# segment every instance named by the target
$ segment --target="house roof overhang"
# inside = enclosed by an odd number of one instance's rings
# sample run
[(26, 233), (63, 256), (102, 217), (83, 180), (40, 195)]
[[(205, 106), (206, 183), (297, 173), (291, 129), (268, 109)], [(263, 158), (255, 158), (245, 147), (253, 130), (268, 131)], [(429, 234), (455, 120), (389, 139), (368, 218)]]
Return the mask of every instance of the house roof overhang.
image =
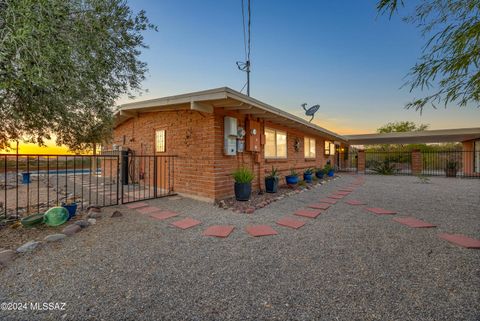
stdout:
[(345, 135), (350, 145), (390, 144), (431, 143), (456, 142), (460, 142), (477, 139), (480, 139), (480, 128), (461, 128), (459, 129), (451, 129), (433, 130), (410, 132), (381, 133), (357, 135)]
[(222, 108), (226, 110), (234, 111), (257, 118), (284, 126), (300, 130), (304, 132), (322, 136), (335, 141), (346, 143), (347, 139), (343, 136), (311, 123), (301, 118), (236, 91), (227, 87), (219, 88), (196, 92), (148, 100), (120, 105), (118, 109), (115, 113), (115, 127), (136, 116), (140, 113), (177, 110), (193, 110), (206, 113), (213, 113), (215, 108)]

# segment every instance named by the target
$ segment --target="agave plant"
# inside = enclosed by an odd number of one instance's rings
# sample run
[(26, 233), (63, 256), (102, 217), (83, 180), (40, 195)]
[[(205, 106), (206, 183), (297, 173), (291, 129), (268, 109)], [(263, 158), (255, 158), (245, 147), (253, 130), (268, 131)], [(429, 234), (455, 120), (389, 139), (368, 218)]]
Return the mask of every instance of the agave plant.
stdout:
[(395, 167), (395, 164), (390, 163), (390, 160), (387, 159), (381, 162), (376, 162), (371, 169), (376, 173), (378, 174), (385, 175), (393, 175), (398, 171)]

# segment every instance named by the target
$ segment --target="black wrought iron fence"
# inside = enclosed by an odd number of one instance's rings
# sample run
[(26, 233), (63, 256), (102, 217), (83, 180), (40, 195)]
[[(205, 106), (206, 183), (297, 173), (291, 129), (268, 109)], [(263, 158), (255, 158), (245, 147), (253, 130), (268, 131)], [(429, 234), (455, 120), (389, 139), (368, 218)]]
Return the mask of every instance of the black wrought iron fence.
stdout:
[(174, 180), (175, 156), (143, 155), (127, 154), (122, 155), (122, 165), (121, 202), (126, 203), (172, 195), (174, 194)]
[(119, 189), (117, 184), (119, 157), (114, 155), (23, 155), (0, 154), (0, 218), (15, 219), (34, 213), (42, 213), (52, 206), (72, 203), (76, 203), (79, 209), (83, 209), (90, 205), (108, 206), (118, 204)]
[(336, 166), (338, 171), (343, 172), (357, 172), (358, 170), (358, 153), (356, 152), (350, 151), (352, 152), (338, 152), (336, 155)]
[(411, 152), (402, 152), (390, 151), (386, 152), (380, 151), (366, 151), (365, 154), (365, 174), (372, 174), (395, 175), (412, 175), (412, 156)]
[(422, 152), (422, 174), (429, 176), (463, 177), (475, 177), (480, 178), (480, 151), (475, 152), (471, 151), (453, 150), (451, 151), (430, 151)]

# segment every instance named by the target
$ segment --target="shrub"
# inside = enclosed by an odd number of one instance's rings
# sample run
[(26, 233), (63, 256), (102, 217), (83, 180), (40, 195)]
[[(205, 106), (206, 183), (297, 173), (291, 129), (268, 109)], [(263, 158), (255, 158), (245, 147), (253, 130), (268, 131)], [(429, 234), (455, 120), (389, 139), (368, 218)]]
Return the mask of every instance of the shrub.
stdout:
[(381, 162), (377, 162), (373, 164), (372, 171), (373, 171), (378, 174), (385, 175), (392, 175), (396, 173), (397, 171), (396, 167), (395, 169), (395, 164), (391, 164), (389, 160), (385, 160)]
[(264, 178), (271, 179), (278, 179), (279, 175), (278, 174), (278, 169), (273, 167), (272, 165), (272, 169), (271, 172)]

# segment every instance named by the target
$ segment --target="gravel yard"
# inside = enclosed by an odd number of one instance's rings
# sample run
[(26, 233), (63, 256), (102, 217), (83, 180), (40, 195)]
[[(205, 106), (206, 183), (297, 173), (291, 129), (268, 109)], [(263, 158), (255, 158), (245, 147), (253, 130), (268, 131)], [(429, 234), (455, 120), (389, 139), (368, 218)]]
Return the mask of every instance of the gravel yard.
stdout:
[[(308, 223), (297, 230), (276, 225), (275, 221), (325, 197), (354, 181), (355, 176), (345, 175), (320, 187), (275, 202), (250, 214), (237, 213), (185, 198), (150, 200), (149, 204), (181, 213), (180, 216), (158, 221), (121, 206), (104, 209), (108, 214), (118, 209), (125, 214), (119, 218), (104, 217), (95, 225), (59, 243), (46, 245), (33, 253), (22, 256), (0, 271), (0, 302), (66, 302), (65, 311), (0, 311), (0, 320), (420, 320), (480, 320), (480, 251), (458, 247), (438, 238), (438, 232), (458, 233), (480, 239), (480, 179), (431, 178), (430, 184), (423, 184), (415, 177), (365, 176), (365, 183), (315, 219), (295, 217)], [(413, 229), (392, 221), (392, 216), (378, 216), (364, 210), (364, 206), (352, 206), (344, 202), (351, 199), (361, 200), (371, 207), (380, 207), (398, 212), (397, 216), (413, 216), (439, 226), (432, 229)], [(203, 229), (212, 225), (235, 225), (233, 233), (226, 239), (202, 236)], [(252, 224), (271, 225), (280, 234), (272, 236), (253, 238), (245, 232), (245, 227)], [(185, 231), (168, 224), (187, 217), (199, 220), (203, 223)]]

